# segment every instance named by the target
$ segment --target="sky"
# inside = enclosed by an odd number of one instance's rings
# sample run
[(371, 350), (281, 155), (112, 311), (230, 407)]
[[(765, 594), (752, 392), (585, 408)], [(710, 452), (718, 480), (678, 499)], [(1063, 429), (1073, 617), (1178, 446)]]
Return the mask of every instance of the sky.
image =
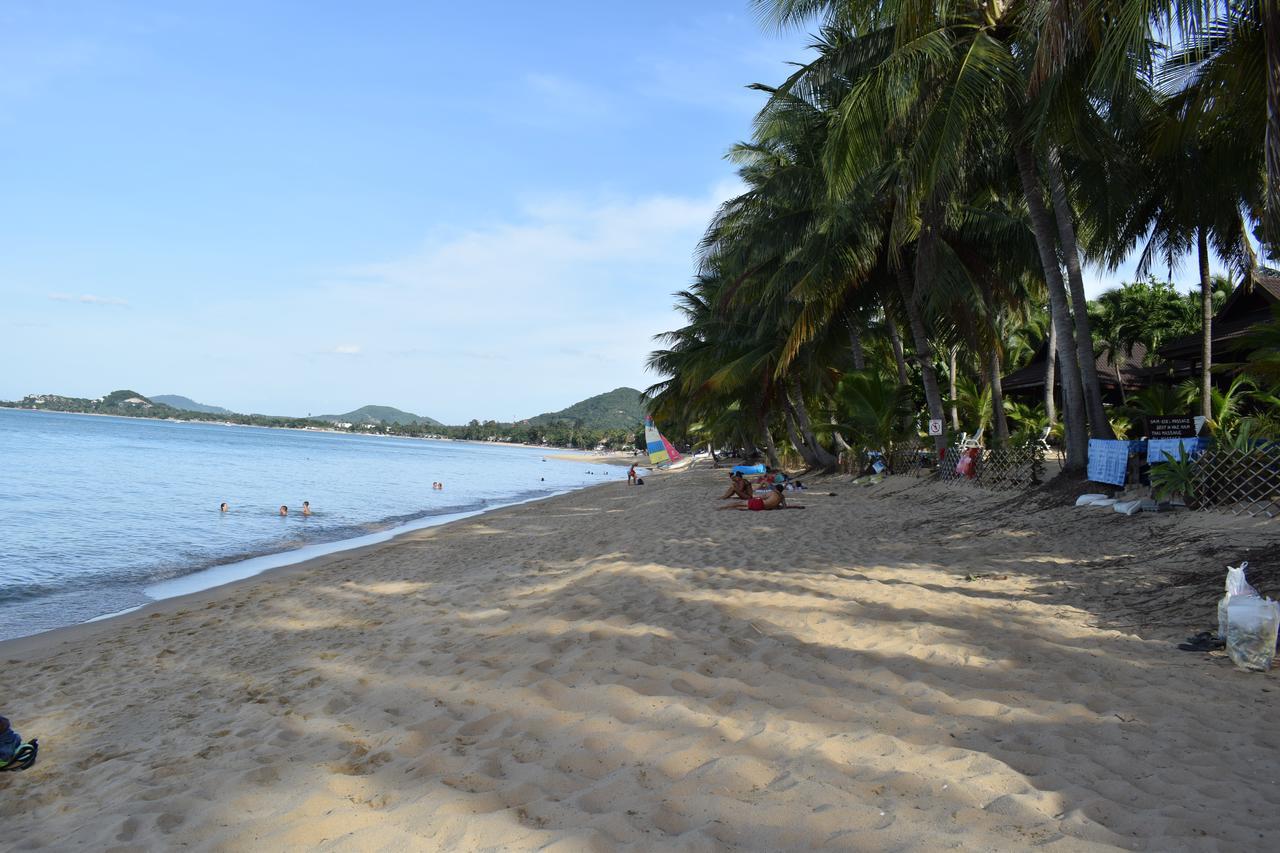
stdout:
[[(25, 2), (9, 0), (0, 12), (0, 399), (46, 392), (93, 398), (122, 387), (148, 394), (175, 393), (238, 411), (296, 415), (345, 412), (365, 404), (391, 405), (451, 423), (526, 418), (623, 385), (642, 388), (658, 379), (643, 369), (656, 333), (679, 325), (670, 296), (692, 281), (695, 247), (716, 207), (739, 188), (724, 151), (748, 135), (762, 97), (745, 86), (780, 82), (805, 54), (806, 34), (764, 28), (744, 0), (453, 4), (418, 2)], [(1093, 269), (1090, 292), (1120, 281)], [(1195, 270), (1186, 264), (1177, 279), (1190, 283)]]

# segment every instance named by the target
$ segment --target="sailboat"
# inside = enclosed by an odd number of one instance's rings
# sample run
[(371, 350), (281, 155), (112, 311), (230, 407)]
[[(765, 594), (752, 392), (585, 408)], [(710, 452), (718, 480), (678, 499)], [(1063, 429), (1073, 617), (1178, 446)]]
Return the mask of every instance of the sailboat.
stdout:
[(644, 421), (645, 441), (651, 464), (657, 467), (675, 462), (681, 459), (681, 455), (657, 429), (651, 416), (646, 416)]

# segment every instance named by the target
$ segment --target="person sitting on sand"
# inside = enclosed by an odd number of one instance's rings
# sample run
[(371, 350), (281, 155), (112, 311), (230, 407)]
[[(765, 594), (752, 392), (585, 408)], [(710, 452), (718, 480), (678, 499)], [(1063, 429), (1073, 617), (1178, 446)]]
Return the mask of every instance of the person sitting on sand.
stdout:
[(287, 505), (281, 505), (279, 511), (279, 515), (283, 517), (288, 515), (288, 509)]
[(302, 507), (302, 516), (309, 516), (312, 514), (310, 508), (309, 501), (304, 501)]
[(723, 510), (727, 509), (749, 511), (759, 511), (779, 509), (802, 509), (806, 507), (799, 505), (790, 505), (786, 503), (783, 486), (777, 485), (764, 497), (752, 497), (744, 503), (741, 502), (716, 508)]
[(720, 499), (724, 499), (735, 498), (743, 500), (750, 500), (753, 496), (752, 487), (748, 480), (739, 472), (734, 472), (730, 474), (730, 485), (724, 494), (722, 494)]

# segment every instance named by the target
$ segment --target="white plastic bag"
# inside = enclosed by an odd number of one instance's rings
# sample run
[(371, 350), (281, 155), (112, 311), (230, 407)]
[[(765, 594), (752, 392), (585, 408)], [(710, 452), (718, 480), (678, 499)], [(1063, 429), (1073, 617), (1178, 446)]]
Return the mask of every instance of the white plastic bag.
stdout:
[(1245, 561), (1238, 567), (1229, 567), (1225, 585), (1226, 591), (1218, 606), (1219, 639), (1225, 642), (1228, 635), (1228, 607), (1231, 598), (1235, 596), (1258, 597), (1257, 591), (1249, 585), (1245, 577), (1245, 570), (1249, 563)]
[(1276, 652), (1277, 634), (1280, 629), (1280, 604), (1270, 599), (1256, 596), (1237, 595), (1232, 597), (1228, 606), (1228, 620), (1226, 642), (1227, 651), (1234, 664), (1242, 670), (1266, 671), (1270, 669)]

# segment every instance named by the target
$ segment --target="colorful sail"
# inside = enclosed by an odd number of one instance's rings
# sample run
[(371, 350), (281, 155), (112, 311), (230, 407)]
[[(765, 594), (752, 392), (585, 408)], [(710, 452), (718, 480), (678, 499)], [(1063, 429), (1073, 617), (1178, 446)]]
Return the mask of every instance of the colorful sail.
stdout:
[(671, 444), (657, 429), (653, 422), (652, 417), (646, 416), (644, 424), (646, 445), (652, 465), (657, 466), (679, 460), (681, 456)]

